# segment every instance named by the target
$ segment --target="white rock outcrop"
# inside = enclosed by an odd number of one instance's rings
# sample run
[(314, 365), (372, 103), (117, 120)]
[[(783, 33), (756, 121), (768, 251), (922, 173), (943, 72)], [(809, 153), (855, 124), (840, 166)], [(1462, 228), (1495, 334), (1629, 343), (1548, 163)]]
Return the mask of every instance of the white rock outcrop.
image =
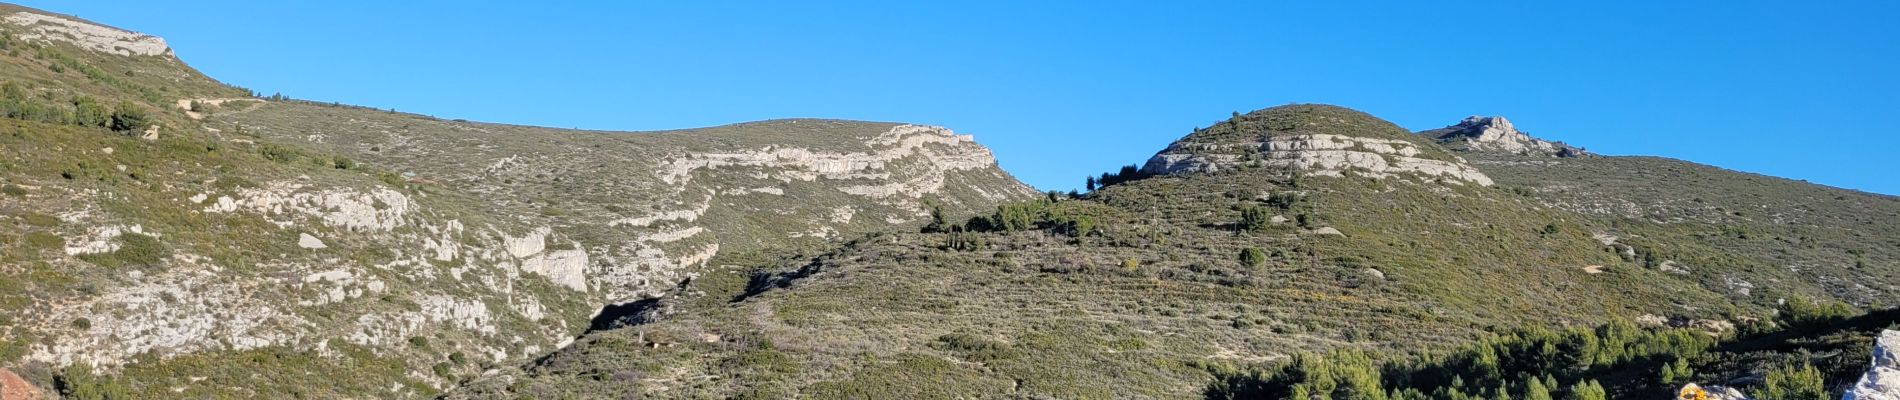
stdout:
[(1694, 383), (1690, 383), (1679, 389), (1677, 398), (1682, 399), (1732, 400), (1747, 400), (1748, 398), (1743, 393), (1736, 389), (1722, 386), (1713, 386), (1703, 387)]
[(86, 236), (79, 238), (68, 239), (69, 245), (63, 249), (66, 254), (73, 255), (108, 253), (119, 249), (120, 245), (116, 239), (125, 233), (147, 234), (141, 225), (124, 226), (120, 225), (104, 225), (89, 228)]
[(577, 291), (587, 291), (587, 267), (590, 259), (586, 252), (579, 250), (558, 250), (537, 255), (522, 261), (522, 268), (523, 272), (543, 275), (553, 282)]
[[(771, 169), (769, 176), (783, 182), (799, 181), (865, 179), (883, 180), (893, 178), (888, 166), (896, 160), (914, 156), (925, 157), (921, 165), (932, 170), (918, 175), (917, 179), (874, 185), (844, 187), (839, 190), (856, 195), (878, 198), (896, 196), (917, 198), (940, 191), (944, 185), (943, 172), (994, 168), (996, 163), (990, 150), (976, 143), (971, 135), (960, 135), (941, 127), (914, 125), (899, 125), (873, 138), (868, 143), (874, 150), (867, 152), (836, 153), (789, 147), (770, 147), (750, 151), (727, 153), (697, 153), (664, 161), (659, 167), (659, 178), (668, 184), (685, 185), (697, 171), (726, 168), (751, 167)], [(782, 189), (765, 191), (781, 193)]]
[(1566, 157), (1583, 155), (1585, 151), (1557, 142), (1552, 142), (1534, 138), (1519, 130), (1507, 119), (1501, 116), (1469, 116), (1457, 124), (1444, 128), (1426, 131), (1421, 134), (1444, 143), (1454, 143), (1461, 144), (1472, 150), (1493, 151), (1527, 155), (1540, 155)]
[(1141, 170), (1154, 174), (1173, 174), (1218, 171), (1248, 166), (1283, 168), (1321, 176), (1344, 176), (1347, 172), (1378, 178), (1413, 175), (1446, 179), (1453, 182), (1469, 182), (1484, 186), (1493, 184), (1492, 178), (1459, 160), (1455, 162), (1418, 157), (1422, 152), (1415, 143), (1402, 140), (1370, 138), (1325, 134), (1299, 134), (1273, 137), (1264, 142), (1244, 143), (1249, 148), (1233, 149), (1226, 145), (1178, 142), (1150, 159)]
[(403, 224), (414, 205), (407, 195), (385, 188), (362, 190), (343, 188), (322, 188), (300, 183), (279, 182), (260, 188), (240, 188), (238, 197), (221, 196), (203, 211), (213, 213), (224, 213), (247, 210), (275, 217), (270, 220), (280, 227), (296, 226), (299, 218), (314, 218), (329, 227), (354, 231), (387, 232)]
[(1870, 365), (1867, 371), (1854, 386), (1845, 391), (1842, 400), (1900, 400), (1900, 331), (1892, 330), (1884, 330), (1876, 341)]
[(323, 241), (318, 238), (307, 233), (299, 233), (298, 246), (305, 249), (323, 249), (328, 247)]
[(119, 55), (158, 56), (171, 56), (172, 52), (162, 38), (61, 17), (27, 12), (16, 12), (4, 17), (5, 22), (26, 29), (18, 37), (23, 40), (47, 42), (52, 41), (64, 41), (89, 50)]

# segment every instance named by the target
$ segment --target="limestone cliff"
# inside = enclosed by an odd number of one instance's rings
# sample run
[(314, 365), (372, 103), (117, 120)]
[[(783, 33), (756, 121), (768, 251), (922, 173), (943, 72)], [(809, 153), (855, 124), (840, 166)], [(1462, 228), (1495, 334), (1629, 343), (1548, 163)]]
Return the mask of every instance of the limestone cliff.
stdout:
[(1484, 117), (1480, 116), (1469, 116), (1457, 124), (1443, 128), (1419, 132), (1419, 134), (1453, 149), (1497, 152), (1513, 154), (1559, 157), (1575, 157), (1589, 155), (1583, 149), (1556, 142), (1547, 141), (1533, 137), (1519, 130), (1507, 119), (1501, 116)]
[(1491, 185), (1491, 179), (1456, 156), (1406, 135), (1404, 130), (1390, 123), (1360, 112), (1335, 106), (1315, 105), (1289, 105), (1256, 111), (1201, 129), (1177, 141), (1150, 159), (1141, 169), (1148, 174), (1171, 174), (1224, 171), (1257, 168), (1280, 172), (1328, 176), (1351, 174), (1376, 178), (1405, 178)]

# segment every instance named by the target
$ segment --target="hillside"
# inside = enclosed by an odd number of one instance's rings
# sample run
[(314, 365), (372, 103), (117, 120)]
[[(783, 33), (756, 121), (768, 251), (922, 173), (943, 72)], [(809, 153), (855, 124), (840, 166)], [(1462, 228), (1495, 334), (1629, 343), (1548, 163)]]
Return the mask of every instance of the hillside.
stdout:
[[(1781, 299), (1835, 296), (1823, 278), (1775, 269), (1708, 269), (1684, 256), (1712, 249), (1702, 237), (1661, 235), (1684, 227), (1579, 213), (1520, 186), (1517, 174), (1488, 187), (1486, 166), (1492, 155), (1448, 150), (1369, 115), (1333, 106), (1293, 105), (1254, 111), (1194, 132), (1158, 154), (1141, 175), (1075, 198), (1059, 197), (1001, 207), (991, 215), (950, 215), (948, 225), (920, 233), (877, 235), (827, 253), (734, 265), (693, 282), (691, 299), (664, 305), (663, 317), (622, 329), (596, 332), (517, 373), (477, 383), (450, 397), (589, 397), (634, 391), (661, 398), (738, 397), (901, 398), (1009, 397), (1194, 398), (1225, 372), (1314, 352), (1354, 349), (1399, 356), (1442, 351), (1510, 327), (1590, 327), (1618, 321), (1649, 321), (1726, 335), (1774, 317)], [(1863, 265), (1868, 273), (1892, 273), (1893, 263)], [(1699, 265), (1687, 274), (1657, 264), (1664, 262)], [(1750, 281), (1750, 290), (1740, 293), (1724, 282)], [(1893, 301), (1894, 290), (1873, 291), (1873, 297)], [(1731, 173), (1711, 176), (1712, 180), (1748, 179)], [(941, 383), (935, 386), (904, 385), (921, 380)]]
[(784, 120), (665, 132), (594, 132), (472, 123), (252, 94), (211, 80), (184, 64), (159, 39), (66, 16), (7, 6), (0, 43), (0, 80), (5, 84), (4, 135), (0, 135), (0, 315), (0, 366), (47, 389), (120, 391), (138, 397), (423, 397), (494, 366), (516, 363), (558, 347), (596, 324), (593, 317), (615, 305), (666, 295), (723, 253), (818, 247), (868, 232), (921, 225), (932, 207), (965, 212), (1036, 195), (998, 168), (987, 149), (944, 128), (854, 121)]
[(946, 128), (889, 122), (788, 119), (652, 132), (590, 131), (472, 122), (256, 93), (218, 82), (183, 63), (161, 38), (45, 11), (0, 4), (0, 258), (0, 394), (30, 391), (70, 398), (1279, 398), (1301, 393), (1327, 398), (1529, 397), (1534, 392), (1650, 398), (1695, 382), (1757, 391), (1811, 369), (1831, 396), (1850, 386), (1879, 330), (1893, 325), (1900, 296), (1900, 199), (1656, 157), (1607, 156), (1532, 136), (1503, 117), (1471, 117), (1441, 129), (1413, 132), (1364, 112), (1332, 105), (1292, 104), (1231, 115), (1188, 133), (1140, 164), (1088, 179), (1087, 193), (1038, 193), (999, 168), (989, 148)]

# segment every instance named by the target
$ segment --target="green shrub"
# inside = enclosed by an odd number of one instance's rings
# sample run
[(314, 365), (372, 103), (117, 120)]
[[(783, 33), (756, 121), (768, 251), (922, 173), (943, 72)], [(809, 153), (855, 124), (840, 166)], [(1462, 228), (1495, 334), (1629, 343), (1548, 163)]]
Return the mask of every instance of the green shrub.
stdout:
[(94, 375), (90, 366), (81, 364), (73, 364), (60, 370), (54, 377), (54, 385), (56, 390), (62, 398), (77, 400), (109, 400), (132, 399), (135, 398), (125, 385), (109, 377), (99, 376)]
[(77, 125), (95, 127), (108, 127), (113, 120), (111, 111), (91, 97), (81, 96), (74, 99), (74, 105), (75, 109), (73, 123)]
[(1256, 268), (1265, 265), (1268, 260), (1267, 254), (1259, 248), (1255, 247), (1248, 247), (1241, 252), (1240, 257), (1240, 261), (1243, 265)]
[(288, 163), (296, 161), (301, 155), (297, 150), (288, 147), (271, 144), (265, 144), (259, 148), (259, 154), (269, 160), (284, 163)]
[(152, 124), (149, 115), (139, 106), (129, 101), (120, 103), (111, 116), (110, 128), (116, 131), (125, 132), (142, 131)]
[(959, 228), (955, 228), (952, 232), (945, 234), (945, 248), (958, 251), (976, 251), (981, 250), (986, 247), (986, 240), (983, 234), (974, 232), (965, 231)]
[(345, 170), (354, 168), (355, 164), (353, 160), (341, 155), (337, 155), (332, 158), (332, 166), (337, 169), (345, 169)]
[(1786, 323), (1793, 325), (1808, 325), (1824, 323), (1845, 319), (1855, 314), (1853, 307), (1844, 303), (1824, 300), (1812, 300), (1803, 296), (1793, 296), (1782, 303), (1779, 317)]
[(1800, 400), (1823, 399), (1828, 398), (1821, 373), (1812, 365), (1803, 363), (1800, 367), (1784, 366), (1768, 373), (1764, 378), (1760, 386), (1750, 392), (1752, 398), (1758, 400)]
[(163, 260), (170, 257), (170, 250), (155, 238), (144, 234), (127, 232), (120, 235), (117, 239), (119, 243), (119, 248), (111, 252), (106, 253), (82, 255), (78, 258), (107, 268), (135, 267), (150, 267), (159, 265)]
[(28, 193), (25, 189), (16, 185), (9, 184), (5, 185), (0, 185), (0, 193), (3, 193), (8, 196), (21, 197), (27, 195)]
[(1255, 206), (1248, 206), (1242, 210), (1239, 226), (1243, 231), (1256, 232), (1265, 230), (1271, 222), (1272, 213), (1263, 207)]

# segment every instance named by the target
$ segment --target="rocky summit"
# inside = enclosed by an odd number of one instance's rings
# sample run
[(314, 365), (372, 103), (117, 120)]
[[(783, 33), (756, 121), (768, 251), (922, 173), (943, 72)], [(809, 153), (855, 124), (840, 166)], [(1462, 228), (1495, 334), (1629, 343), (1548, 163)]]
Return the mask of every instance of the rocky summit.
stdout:
[(1447, 127), (1419, 132), (1420, 134), (1452, 149), (1502, 152), (1511, 154), (1562, 157), (1576, 157), (1588, 155), (1583, 149), (1566, 145), (1561, 142), (1553, 142), (1535, 138), (1524, 132), (1519, 131), (1509, 120), (1501, 116), (1470, 116), (1458, 123)]
[(1655, 398), (1680, 396), (1893, 399), (1893, 366), (1900, 280), (1900, 199), (1657, 157), (1599, 155), (1527, 134), (1502, 117), (1472, 117), (1449, 127), (1416, 133), (1364, 112), (1334, 105), (1294, 104), (1232, 114), (1184, 134), (1143, 163), (1079, 181), (1087, 190), (1039, 193), (1003, 170), (979, 136), (924, 124), (797, 118), (661, 131), (588, 131), (465, 121), (259, 93), (220, 82), (187, 65), (163, 39), (68, 15), (0, 4), (0, 397), (12, 398), (850, 398), (1299, 398)]
[(1397, 177), (1490, 185), (1493, 181), (1481, 172), (1465, 164), (1463, 159), (1409, 137), (1403, 129), (1391, 123), (1357, 111), (1328, 105), (1289, 105), (1240, 114), (1207, 128), (1199, 129), (1172, 144), (1149, 160), (1140, 170), (1145, 173), (1162, 175), (1250, 168), (1264, 168), (1288, 173), (1324, 176), (1362, 175), (1380, 178)]

